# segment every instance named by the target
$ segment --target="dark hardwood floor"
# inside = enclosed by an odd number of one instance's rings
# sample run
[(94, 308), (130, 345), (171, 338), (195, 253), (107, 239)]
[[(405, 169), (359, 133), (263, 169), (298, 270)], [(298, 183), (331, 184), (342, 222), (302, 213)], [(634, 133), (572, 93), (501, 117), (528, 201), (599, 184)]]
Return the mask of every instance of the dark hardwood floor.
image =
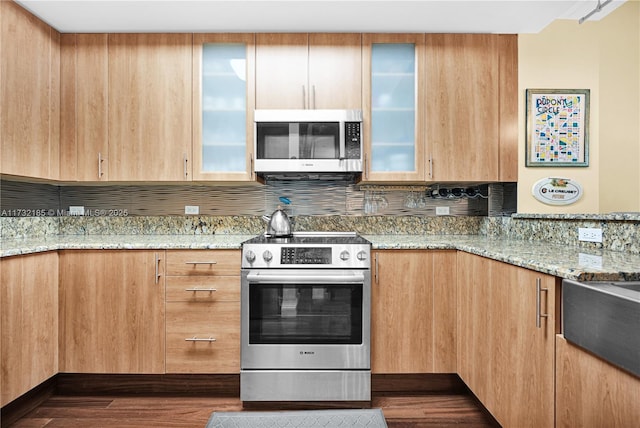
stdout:
[[(124, 428), (193, 427), (203, 428), (213, 411), (242, 411), (242, 403), (238, 398), (178, 397), (141, 397), (124, 396), (116, 397), (94, 396), (53, 396), (11, 426), (17, 428), (56, 427), (120, 427)], [(497, 426), (493, 420), (478, 406), (473, 398), (468, 395), (423, 394), (412, 396), (402, 396), (398, 395), (374, 397), (370, 406), (382, 409), (389, 428), (447, 427), (485, 428)]]
[(204, 428), (212, 412), (216, 411), (312, 409), (329, 407), (338, 408), (374, 407), (382, 409), (389, 428), (450, 427), (480, 428), (499, 427), (493, 418), (466, 388), (457, 376), (444, 375), (374, 376), (372, 384), (372, 402), (349, 403), (244, 403), (239, 400), (239, 376), (221, 377), (144, 376), (138, 377), (107, 375), (59, 375), (48, 384), (48, 392), (40, 395), (40, 399), (30, 398), (20, 405), (26, 410), (3, 408), (2, 428), (63, 427), (67, 428), (84, 427), (160, 428), (183, 427)]

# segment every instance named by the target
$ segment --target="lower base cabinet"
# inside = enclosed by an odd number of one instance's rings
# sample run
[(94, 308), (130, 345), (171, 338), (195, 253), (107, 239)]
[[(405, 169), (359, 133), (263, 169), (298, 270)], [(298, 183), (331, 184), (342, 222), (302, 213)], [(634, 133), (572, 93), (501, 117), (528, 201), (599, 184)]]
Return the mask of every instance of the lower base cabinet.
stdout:
[(374, 252), (374, 270), (372, 276), (371, 365), (374, 374), (428, 373), (456, 373), (456, 253), (451, 251), (397, 250), (381, 250)]
[(240, 252), (236, 250), (177, 250), (167, 251), (166, 304), (166, 373), (194, 373), (231, 374), (240, 372)]
[(46, 253), (3, 258), (0, 262), (0, 405), (1, 407), (58, 373), (58, 255), (54, 252)]
[(556, 385), (557, 407), (556, 427), (572, 427), (594, 428), (606, 427), (611, 428), (625, 428), (637, 426), (640, 422), (640, 378), (622, 370), (581, 349), (566, 341), (563, 336), (556, 336)]
[(551, 276), (466, 253), (458, 252), (458, 372), (461, 378), (500, 424), (506, 427), (553, 427), (555, 419), (555, 374), (554, 367), (556, 320), (556, 278)]
[(159, 374), (165, 372), (165, 305), (164, 252), (141, 250), (99, 250), (85, 251), (69, 250), (60, 252), (60, 371), (83, 373), (118, 373)]

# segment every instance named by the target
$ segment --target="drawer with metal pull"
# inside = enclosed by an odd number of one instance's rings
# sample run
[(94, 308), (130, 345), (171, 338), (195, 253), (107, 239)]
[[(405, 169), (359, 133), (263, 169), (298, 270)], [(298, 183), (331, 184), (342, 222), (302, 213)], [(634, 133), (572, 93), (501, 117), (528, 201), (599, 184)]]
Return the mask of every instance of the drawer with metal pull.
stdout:
[(166, 276), (205, 275), (240, 275), (240, 259), (241, 255), (239, 250), (169, 250), (166, 256)]
[(240, 301), (240, 276), (213, 276), (195, 275), (193, 276), (170, 276), (166, 277), (166, 302), (196, 302)]

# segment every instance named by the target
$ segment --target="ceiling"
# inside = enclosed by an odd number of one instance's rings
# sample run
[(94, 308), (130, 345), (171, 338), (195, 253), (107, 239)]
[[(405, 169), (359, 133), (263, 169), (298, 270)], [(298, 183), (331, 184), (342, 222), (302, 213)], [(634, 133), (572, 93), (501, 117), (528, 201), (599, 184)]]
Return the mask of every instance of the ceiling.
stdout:
[[(510, 34), (537, 33), (556, 19), (578, 20), (596, 8), (599, 0), (416, 0), (402, 1), (380, 0), (225, 0), (15, 0), (61, 33), (132, 32), (352, 32), (499, 33)], [(588, 20), (599, 20), (626, 0), (615, 0), (608, 4), (603, 1), (606, 5)]]

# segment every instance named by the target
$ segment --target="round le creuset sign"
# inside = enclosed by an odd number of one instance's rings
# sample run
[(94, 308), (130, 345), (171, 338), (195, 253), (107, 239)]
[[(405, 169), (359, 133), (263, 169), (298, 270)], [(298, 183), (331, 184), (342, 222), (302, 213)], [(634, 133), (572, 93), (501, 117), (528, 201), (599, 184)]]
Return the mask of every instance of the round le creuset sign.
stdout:
[(552, 178), (550, 177), (539, 180), (533, 185), (532, 192), (534, 197), (541, 202), (552, 205), (568, 205), (577, 201), (582, 197), (583, 191), (581, 186), (578, 182), (565, 178)]

